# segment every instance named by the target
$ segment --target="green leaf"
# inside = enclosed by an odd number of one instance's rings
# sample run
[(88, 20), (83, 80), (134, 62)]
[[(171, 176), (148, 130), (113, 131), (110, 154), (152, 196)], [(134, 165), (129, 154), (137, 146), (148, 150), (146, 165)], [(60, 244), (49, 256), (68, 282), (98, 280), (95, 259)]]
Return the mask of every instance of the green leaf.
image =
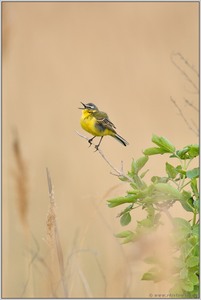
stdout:
[(198, 285), (199, 284), (199, 280), (197, 275), (194, 273), (189, 273), (189, 277), (188, 277), (190, 281), (193, 285)]
[(184, 203), (184, 201), (180, 201), (181, 204), (184, 209), (189, 212), (194, 212), (195, 208), (194, 210), (193, 204), (193, 200), (191, 197), (190, 199), (185, 201)]
[(188, 269), (185, 267), (181, 269), (180, 274), (180, 278), (183, 279), (187, 278), (188, 276)]
[(166, 177), (153, 176), (151, 179), (152, 182), (155, 183), (167, 183), (169, 179)]
[(123, 214), (120, 220), (121, 225), (124, 226), (128, 225), (131, 221), (131, 216), (129, 212), (128, 212), (124, 214)]
[(135, 236), (134, 232), (127, 230), (129, 231), (124, 231), (115, 235), (117, 238), (124, 238), (124, 239), (122, 243), (123, 244), (128, 243), (132, 241), (133, 241), (133, 240)]
[(128, 195), (124, 197), (118, 197), (113, 199), (107, 200), (108, 204), (109, 207), (112, 208), (125, 203), (135, 203), (137, 200), (138, 196), (131, 194), (132, 195)]
[(148, 168), (147, 170), (142, 173), (141, 172), (140, 178), (142, 178), (146, 175), (149, 170)]
[(199, 257), (197, 256), (191, 256), (187, 258), (186, 263), (188, 267), (193, 267), (199, 265)]
[[(200, 254), (199, 240), (198, 242), (197, 240), (197, 244), (195, 244), (192, 248), (191, 255), (194, 256), (199, 256)], [(195, 268), (197, 268), (196, 266)]]
[(145, 272), (147, 273), (144, 273), (141, 279), (141, 280), (154, 281), (155, 277), (155, 275), (154, 274), (150, 272)]
[(178, 172), (175, 167), (170, 164), (167, 162), (166, 163), (166, 172), (170, 179), (171, 178), (173, 179), (177, 176)]
[(153, 135), (152, 138), (152, 142), (159, 146), (161, 148), (165, 150), (166, 152), (173, 153), (175, 152), (175, 148), (173, 144), (165, 138), (164, 137), (160, 137), (156, 135)]
[(183, 290), (189, 292), (193, 291), (194, 287), (193, 283), (187, 279), (185, 281), (184, 279), (182, 286)]
[[(136, 183), (132, 182), (130, 182), (130, 186), (132, 187), (134, 191), (138, 189), (138, 187)], [(128, 174), (130, 177), (129, 171)], [(132, 177), (132, 176), (131, 175), (131, 177)]]
[(192, 178), (191, 183), (191, 187), (194, 194), (197, 200), (198, 198), (199, 200), (199, 193), (197, 185), (197, 181), (196, 178)]
[[(189, 241), (191, 244), (192, 245), (196, 247), (197, 244), (198, 246), (198, 237), (193, 235), (193, 237), (192, 235), (189, 239)], [(194, 255), (196, 255), (195, 253)]]
[[(175, 228), (174, 232), (175, 236), (178, 241), (184, 241), (184, 240), (191, 232), (191, 226), (189, 222), (184, 219), (180, 218), (173, 218), (172, 220)], [(192, 247), (190, 243), (189, 243), (189, 247), (186, 250), (189, 251), (189, 248), (190, 247), (191, 248)]]
[(127, 176), (121, 175), (118, 177), (121, 181), (129, 182), (129, 178), (125, 177)]
[(176, 156), (182, 159), (191, 159), (197, 157), (199, 154), (199, 146), (195, 144), (196, 145), (188, 145), (183, 148), (184, 149), (178, 150), (176, 152)]
[(136, 165), (138, 173), (142, 168), (143, 168), (149, 159), (149, 157), (145, 155), (146, 156), (143, 156), (136, 161)]
[(148, 228), (152, 228), (153, 226), (153, 220), (149, 219), (151, 218), (147, 218), (140, 221), (137, 221), (138, 225), (140, 225), (142, 227)]
[(191, 231), (191, 227), (190, 222), (189, 222), (186, 220), (182, 218), (176, 217), (178, 218), (173, 218), (173, 222), (174, 226), (176, 226), (177, 229), (183, 228), (188, 232), (189, 232)]
[(193, 274), (189, 274), (189, 279), (192, 283), (194, 285), (198, 285), (199, 284), (199, 280), (197, 275), (192, 273)]
[(199, 199), (196, 199), (193, 204), (194, 204), (194, 207), (199, 214), (200, 203)]
[(180, 240), (182, 244), (181, 249), (180, 247), (181, 251), (182, 259), (184, 260), (192, 253), (192, 249), (195, 247), (187, 240), (186, 242), (186, 238), (188, 238), (188, 237), (187, 232), (184, 232), (186, 233), (182, 236), (181, 232), (182, 231), (178, 232), (180, 237)]
[(193, 234), (197, 236), (199, 236), (199, 224), (195, 224), (192, 229)]
[(174, 266), (179, 270), (185, 267), (186, 263), (185, 265), (185, 260), (184, 262), (181, 258), (177, 257), (173, 257), (174, 262)]
[(186, 171), (182, 169), (182, 166), (180, 165), (179, 164), (176, 168), (177, 172), (181, 174), (186, 176)]
[(135, 173), (133, 174), (138, 174), (138, 173), (143, 167), (147, 162), (149, 158), (148, 156), (144, 156), (135, 161), (133, 159), (132, 166), (132, 171)]
[(164, 149), (156, 147), (151, 147), (146, 149), (143, 151), (144, 154), (149, 156), (159, 154), (163, 154), (168, 152)]
[(187, 154), (189, 150), (189, 146), (184, 147), (183, 149), (179, 150), (176, 151), (176, 155), (180, 158), (182, 159), (186, 159), (189, 158), (189, 155)]
[(155, 267), (154, 267), (152, 268), (148, 271), (149, 272), (144, 273), (141, 279), (142, 280), (151, 280), (155, 282), (158, 282), (162, 280), (162, 278), (163, 274)]
[(193, 203), (194, 202), (190, 192), (188, 192), (184, 190), (183, 189), (182, 195), (182, 199), (180, 201), (181, 204), (185, 210), (190, 212), (194, 212), (194, 208)]
[(155, 185), (155, 189), (159, 192), (163, 193), (170, 196), (174, 199), (182, 199), (182, 196), (180, 192), (175, 188), (174, 187), (167, 183), (158, 183), (156, 184)]
[(188, 152), (191, 158), (197, 157), (199, 154), (199, 145), (195, 144), (189, 146), (189, 151)]
[(195, 168), (186, 172), (187, 177), (191, 179), (194, 178), (198, 178), (199, 176), (199, 168)]
[(183, 190), (182, 193), (182, 199), (186, 201), (187, 200), (188, 200), (192, 197), (191, 192), (190, 192)]
[(124, 214), (131, 211), (133, 208), (133, 204), (130, 205), (123, 210), (118, 216), (119, 217), (120, 217)]
[(134, 234), (132, 231), (128, 230), (127, 231), (123, 231), (117, 234), (114, 235), (118, 238), (126, 238)]

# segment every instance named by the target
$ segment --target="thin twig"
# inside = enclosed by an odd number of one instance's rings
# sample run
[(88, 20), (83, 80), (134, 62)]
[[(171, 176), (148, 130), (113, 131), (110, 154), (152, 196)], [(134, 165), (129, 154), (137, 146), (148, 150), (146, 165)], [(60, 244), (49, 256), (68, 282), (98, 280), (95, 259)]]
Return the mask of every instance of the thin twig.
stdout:
[(198, 72), (196, 68), (195, 70), (195, 67), (188, 62), (183, 56), (181, 53), (177, 53), (187, 66), (199, 77), (199, 72)]
[(191, 69), (199, 78), (199, 74), (198, 73), (193, 66), (190, 65), (187, 60), (185, 60), (183, 56), (179, 53), (172, 53), (171, 56), (171, 60), (172, 62), (176, 67), (183, 75), (187, 80), (196, 90), (197, 91), (199, 91), (199, 88), (193, 81), (185, 71), (182, 67), (181, 68), (175, 60), (174, 60), (177, 55), (186, 65), (189, 69)]
[(191, 121), (191, 122), (197, 132), (197, 135), (199, 135), (199, 131), (198, 126), (192, 118)]
[(185, 102), (191, 107), (198, 112), (199, 111), (197, 107), (191, 102), (187, 99), (185, 98), (184, 97)]
[[(103, 151), (98, 148), (97, 150), (102, 157), (106, 162), (116, 173), (117, 174), (112, 173), (110, 174), (117, 176), (122, 176), (126, 178), (129, 182), (132, 182), (132, 179), (123, 173), (123, 161), (121, 161), (121, 170), (119, 170), (110, 163), (110, 162), (105, 156), (103, 152)], [(81, 134), (77, 131), (75, 132), (81, 137), (87, 140), (87, 141), (91, 140), (85, 136)], [(94, 145), (96, 145), (93, 142), (91, 143)]]
[(183, 56), (181, 53), (178, 52), (176, 53), (171, 54), (173, 55), (177, 56), (176, 55), (180, 57), (180, 59), (194, 72), (199, 78), (199, 73), (195, 68), (195, 67), (188, 62)]
[(185, 117), (182, 111), (176, 102), (171, 96), (170, 99), (173, 103), (177, 109), (179, 113), (189, 129), (195, 133), (197, 135), (198, 135), (197, 131), (193, 130), (195, 129), (191, 127), (189, 122), (188, 121)]

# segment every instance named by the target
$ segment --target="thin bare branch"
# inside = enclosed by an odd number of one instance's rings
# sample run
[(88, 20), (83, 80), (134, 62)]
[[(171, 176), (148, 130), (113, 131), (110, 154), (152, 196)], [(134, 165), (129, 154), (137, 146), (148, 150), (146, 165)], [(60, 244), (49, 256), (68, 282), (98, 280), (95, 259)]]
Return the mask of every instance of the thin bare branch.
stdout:
[(194, 127), (197, 132), (197, 135), (199, 135), (199, 132), (197, 124), (195, 123), (193, 119), (191, 119), (191, 121)]
[(174, 53), (173, 55), (178, 56), (186, 65), (187, 66), (199, 77), (199, 73), (195, 68), (195, 67), (188, 62), (181, 53), (177, 52), (178, 53)]
[[(122, 176), (126, 178), (129, 182), (132, 182), (132, 179), (123, 173), (123, 161), (121, 161), (121, 169), (119, 170), (111, 164), (111, 162), (107, 159), (102, 150), (98, 148), (98, 150), (97, 150), (102, 157), (106, 162), (115, 172), (115, 173), (116, 174), (112, 173), (111, 174), (119, 177)], [(87, 141), (91, 140), (77, 131), (75, 132), (81, 137), (87, 140)], [(96, 145), (93, 142), (91, 143), (94, 145)]]
[(197, 107), (191, 102), (187, 99), (185, 98), (184, 97), (185, 102), (191, 107), (198, 112), (199, 111)]
[(181, 109), (176, 102), (171, 96), (170, 99), (177, 109), (179, 113), (189, 129), (197, 135), (198, 135), (198, 132), (193, 128), (191, 126), (187, 119), (185, 117)]
[(190, 65), (186, 59), (179, 53), (172, 53), (170, 57), (172, 62), (175, 66), (182, 74), (191, 85), (195, 88), (198, 93), (199, 89), (199, 88), (186, 72), (183, 67), (180, 67), (178, 63), (175, 60), (176, 57), (180, 57), (178, 58), (191, 70), (199, 77), (199, 74), (192, 65)]

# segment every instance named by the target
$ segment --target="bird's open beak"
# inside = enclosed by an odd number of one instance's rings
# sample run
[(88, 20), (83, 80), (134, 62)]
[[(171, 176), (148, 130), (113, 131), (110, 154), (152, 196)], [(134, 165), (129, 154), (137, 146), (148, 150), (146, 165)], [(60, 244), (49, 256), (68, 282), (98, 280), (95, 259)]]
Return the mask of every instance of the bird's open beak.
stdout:
[(84, 106), (80, 108), (80, 107), (77, 109), (85, 109), (86, 107), (86, 105), (84, 103), (80, 102), (80, 103)]

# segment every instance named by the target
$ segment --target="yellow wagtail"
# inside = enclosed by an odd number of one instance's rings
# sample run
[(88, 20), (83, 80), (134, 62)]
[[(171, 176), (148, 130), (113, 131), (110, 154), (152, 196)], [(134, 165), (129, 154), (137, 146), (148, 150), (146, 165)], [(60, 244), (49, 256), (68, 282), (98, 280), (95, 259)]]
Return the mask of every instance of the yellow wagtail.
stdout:
[(92, 138), (88, 140), (89, 141), (91, 147), (92, 141), (95, 137), (99, 136), (101, 137), (99, 142), (98, 145), (94, 145), (97, 151), (99, 147), (103, 138), (103, 136), (108, 135), (112, 136), (125, 146), (129, 143), (119, 135), (116, 132), (114, 128), (116, 128), (113, 123), (109, 120), (108, 116), (105, 112), (99, 111), (99, 110), (95, 104), (91, 103), (85, 104), (81, 102), (82, 106), (83, 104), (82, 111), (82, 115), (80, 121), (82, 128), (94, 136)]

